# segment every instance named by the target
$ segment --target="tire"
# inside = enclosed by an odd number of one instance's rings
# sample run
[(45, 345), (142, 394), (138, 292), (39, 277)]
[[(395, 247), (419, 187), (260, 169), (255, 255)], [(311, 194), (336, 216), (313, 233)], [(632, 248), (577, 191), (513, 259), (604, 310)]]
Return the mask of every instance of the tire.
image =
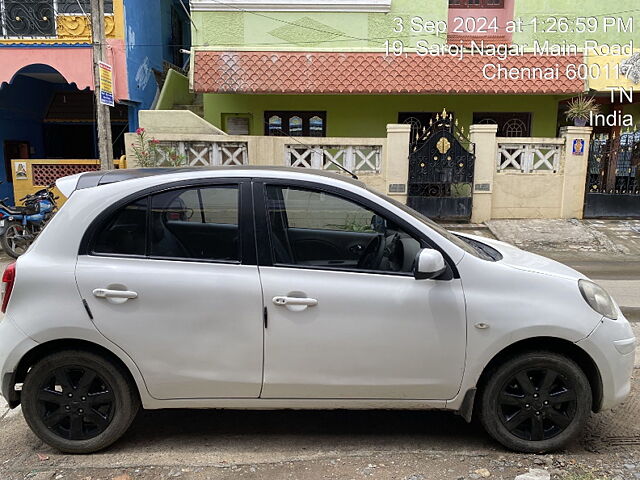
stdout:
[(479, 412), (481, 423), (490, 436), (509, 449), (525, 453), (541, 453), (561, 449), (580, 435), (589, 417), (592, 405), (592, 393), (589, 382), (581, 368), (572, 360), (564, 355), (542, 351), (522, 353), (514, 358), (508, 360), (489, 372), (486, 383), (481, 386)]
[(37, 363), (28, 373), (23, 386), (21, 397), (23, 414), (28, 425), (41, 440), (64, 453), (85, 454), (102, 450), (117, 441), (127, 430), (138, 412), (140, 403), (137, 392), (125, 372), (118, 366), (98, 355), (83, 351), (63, 351), (49, 356)]
[(25, 252), (29, 245), (25, 245), (24, 251), (18, 251), (18, 249), (13, 246), (7, 237), (7, 233), (11, 232), (11, 229), (18, 228), (24, 228), (21, 223), (17, 222), (11, 222), (6, 226), (5, 233), (0, 236), (0, 244), (7, 255), (15, 259), (16, 259)]

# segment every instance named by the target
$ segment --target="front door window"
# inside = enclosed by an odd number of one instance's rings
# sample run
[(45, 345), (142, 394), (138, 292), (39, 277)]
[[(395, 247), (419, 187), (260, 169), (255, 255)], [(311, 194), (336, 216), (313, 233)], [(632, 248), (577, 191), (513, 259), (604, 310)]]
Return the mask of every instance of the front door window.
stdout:
[(267, 187), (267, 199), (273, 255), (276, 264), (327, 269), (341, 269), (402, 274), (411, 274), (414, 261), (422, 243), (396, 225), (373, 211), (350, 200), (318, 190), (287, 187), (272, 185)]

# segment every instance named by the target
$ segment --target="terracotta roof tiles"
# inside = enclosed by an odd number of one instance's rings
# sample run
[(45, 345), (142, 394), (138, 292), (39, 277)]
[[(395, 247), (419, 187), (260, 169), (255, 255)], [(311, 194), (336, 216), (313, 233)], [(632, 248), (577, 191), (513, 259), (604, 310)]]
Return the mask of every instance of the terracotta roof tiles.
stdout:
[[(511, 56), (503, 61), (491, 57), (476, 55), (465, 55), (463, 59), (450, 56), (420, 56), (413, 54), (397, 57), (374, 53), (304, 52), (197, 51), (195, 56), (194, 87), (196, 92), (213, 93), (346, 94), (419, 94), (432, 93), (497, 94), (565, 94), (583, 92), (585, 83), (579, 80), (569, 80), (562, 73), (569, 63), (580, 64), (584, 59), (576, 56)], [(482, 68), (489, 63), (500, 64), (506, 68), (539, 67), (558, 67), (561, 73), (558, 79), (549, 80), (529, 79), (499, 79), (489, 80), (483, 77)]]

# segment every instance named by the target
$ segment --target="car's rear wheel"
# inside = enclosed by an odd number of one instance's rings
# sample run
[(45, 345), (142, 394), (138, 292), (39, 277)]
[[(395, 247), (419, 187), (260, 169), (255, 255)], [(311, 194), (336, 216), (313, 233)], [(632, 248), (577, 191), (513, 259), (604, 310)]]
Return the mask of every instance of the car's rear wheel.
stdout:
[(131, 424), (139, 408), (139, 399), (127, 376), (120, 368), (99, 355), (82, 351), (65, 351), (50, 355), (36, 364), (28, 373), (22, 389), (21, 400), (24, 417), (35, 434), (46, 443), (66, 453), (90, 453), (106, 448), (122, 436)]
[(506, 361), (490, 372), (480, 394), (480, 418), (484, 427), (491, 436), (509, 449), (530, 453), (553, 451), (564, 447), (580, 434), (589, 416), (592, 403), (592, 394), (588, 380), (579, 366), (568, 357), (550, 352), (528, 352)]

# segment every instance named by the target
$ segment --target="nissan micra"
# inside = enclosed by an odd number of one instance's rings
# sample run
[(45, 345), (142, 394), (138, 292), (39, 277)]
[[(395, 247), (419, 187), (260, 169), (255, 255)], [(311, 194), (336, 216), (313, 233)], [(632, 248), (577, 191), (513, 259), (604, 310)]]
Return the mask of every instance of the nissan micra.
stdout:
[(221, 168), (134, 170), (87, 173), (61, 179), (57, 186), (69, 199), (28, 251), (4, 271), (0, 344), (1, 392), (13, 409), (20, 404), (27, 423), (40, 439), (63, 452), (89, 453), (109, 446), (125, 433), (140, 408), (327, 409), (448, 409), (469, 420), (477, 416), (491, 437), (508, 448), (528, 453), (558, 450), (579, 435), (590, 414), (621, 403), (629, 393), (636, 343), (631, 327), (605, 290), (568, 267), (501, 242), (448, 231), (403, 204), (342, 175), (299, 169), (225, 167)]

